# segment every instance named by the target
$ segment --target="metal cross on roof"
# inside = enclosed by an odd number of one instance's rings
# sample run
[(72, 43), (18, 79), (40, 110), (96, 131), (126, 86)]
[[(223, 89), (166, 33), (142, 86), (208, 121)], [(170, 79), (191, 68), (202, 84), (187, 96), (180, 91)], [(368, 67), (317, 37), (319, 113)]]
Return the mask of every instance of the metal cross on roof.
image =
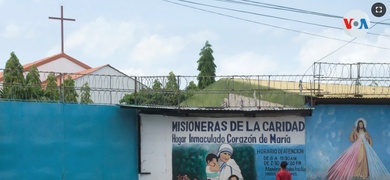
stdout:
[(61, 52), (64, 53), (64, 31), (63, 22), (64, 20), (69, 21), (75, 21), (75, 19), (65, 18), (63, 16), (63, 6), (61, 6), (61, 17), (49, 17), (49, 19), (61, 20)]

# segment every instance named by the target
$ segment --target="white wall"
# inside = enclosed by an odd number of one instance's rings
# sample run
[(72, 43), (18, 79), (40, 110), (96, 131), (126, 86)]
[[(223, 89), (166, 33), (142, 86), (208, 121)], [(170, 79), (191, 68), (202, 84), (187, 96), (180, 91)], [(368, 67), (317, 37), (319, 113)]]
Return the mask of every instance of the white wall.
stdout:
[(57, 72), (68, 73), (72, 73), (82, 71), (86, 69), (83, 67), (63, 57), (60, 58), (56, 60), (40, 66), (38, 67), (38, 71), (44, 71)]
[[(107, 104), (118, 104), (125, 94), (133, 93), (135, 88), (135, 83), (134, 79), (123, 74), (114, 69), (109, 66), (106, 66), (90, 74), (85, 75), (79, 78), (75, 79), (75, 87), (81, 87), (87, 82), (91, 89), (90, 94), (91, 92), (91, 98), (94, 103)], [(80, 91), (78, 88), (77, 91), (80, 97)]]
[[(193, 137), (208, 137), (212, 135), (217, 138), (220, 135), (226, 139), (223, 143), (236, 144), (247, 144), (258, 145), (262, 144), (267, 145), (276, 145), (275, 148), (280, 148), (285, 145), (288, 148), (305, 144), (305, 136), (304, 117), (300, 116), (295, 116), (257, 117), (226, 117), (222, 118), (208, 117), (183, 117), (156, 115), (140, 114), (141, 120), (140, 139), (141, 147), (140, 151), (141, 165), (141, 171), (148, 174), (139, 174), (139, 180), (171, 180), (173, 176), (172, 158), (173, 136), (180, 137), (187, 137), (187, 139), (183, 144), (205, 144), (205, 142), (189, 142), (189, 133)], [(211, 130), (206, 127), (203, 131), (181, 130), (173, 128), (173, 122), (202, 122), (219, 123), (226, 122), (226, 130)], [(287, 126), (276, 128), (278, 123), (295, 123), (300, 126), (300, 130), (286, 130)], [(247, 142), (232, 142), (228, 137), (254, 137), (257, 141)], [(288, 142), (272, 142), (270, 135), (281, 137), (288, 137)], [(264, 137), (269, 139), (264, 142), (259, 142)], [(208, 144), (219, 144), (212, 142), (206, 142)], [(177, 141), (173, 143), (179, 145)], [(242, 126), (237, 125), (240, 122)], [(257, 173), (265, 173), (263, 171)], [(259, 128), (257, 131), (255, 127)]]
[(139, 180), (172, 180), (172, 143), (171, 118), (161, 115), (154, 115), (140, 114), (141, 118), (141, 172), (147, 172), (152, 174), (139, 175)]

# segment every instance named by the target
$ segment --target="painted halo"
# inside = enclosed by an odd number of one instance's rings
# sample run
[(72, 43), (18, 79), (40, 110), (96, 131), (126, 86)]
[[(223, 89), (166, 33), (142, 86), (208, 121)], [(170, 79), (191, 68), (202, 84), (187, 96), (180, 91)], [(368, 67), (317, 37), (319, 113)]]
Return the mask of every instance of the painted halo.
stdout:
[(366, 127), (367, 129), (367, 124), (365, 119), (363, 118), (358, 118), (355, 123), (355, 127), (358, 127), (358, 123), (361, 119), (363, 121), (365, 129)]

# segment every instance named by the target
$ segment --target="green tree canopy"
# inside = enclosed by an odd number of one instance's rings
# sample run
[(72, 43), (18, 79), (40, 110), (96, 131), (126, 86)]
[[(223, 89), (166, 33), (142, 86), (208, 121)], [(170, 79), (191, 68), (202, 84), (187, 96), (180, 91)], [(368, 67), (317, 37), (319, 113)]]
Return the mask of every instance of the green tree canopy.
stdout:
[[(186, 100), (189, 96), (193, 95), (198, 89), (196, 85), (192, 80), (189, 87), (187, 87), (185, 91), (180, 90), (177, 78), (173, 72), (170, 72), (167, 77), (167, 81), (164, 86), (160, 81), (161, 80), (155, 79), (153, 82), (152, 88), (146, 88), (132, 94), (126, 94), (120, 101), (120, 103), (132, 104), (145, 105), (154, 105), (173, 106), (177, 106), (182, 101)], [(187, 92), (191, 91), (191, 93)]]
[(67, 79), (64, 80), (63, 89), (64, 87), (64, 101), (66, 102), (73, 103), (77, 103), (77, 99), (78, 95), (75, 89), (75, 83), (71, 76), (68, 76)]
[(12, 99), (24, 99), (25, 97), (24, 90), (23, 85), (24, 87), (24, 82), (23, 67), (20, 63), (18, 58), (17, 57), (14, 52), (11, 52), (11, 56), (7, 62), (4, 71), (4, 75), (3, 94), (3, 98)]
[(205, 46), (201, 49), (200, 56), (199, 60), (197, 61), (198, 65), (198, 66), (197, 70), (200, 71), (197, 78), (198, 80), (198, 85), (199, 89), (203, 89), (209, 85), (215, 82), (216, 71), (216, 67), (217, 67), (214, 62), (213, 51), (211, 48), (211, 46), (208, 41), (206, 41)]
[(162, 83), (157, 79), (155, 79), (153, 83), (152, 89), (155, 90), (161, 90), (162, 88)]
[(81, 94), (80, 103), (86, 104), (93, 103), (92, 98), (91, 100), (90, 88), (88, 84), (88, 82), (86, 82), (81, 88)]
[(195, 81), (190, 81), (189, 85), (185, 88), (185, 91), (183, 91), (179, 94), (181, 94), (180, 99), (181, 103), (182, 102), (193, 96), (199, 89), (195, 83), (193, 82)]
[(59, 101), (59, 91), (57, 86), (55, 74), (52, 71), (48, 76), (46, 80), (47, 83), (46, 88), (44, 92), (44, 96), (49, 100), (55, 101)]
[(179, 89), (179, 88), (175, 74), (172, 71), (169, 73), (168, 80), (165, 87), (167, 90), (176, 91)]
[(193, 82), (195, 81), (190, 81), (189, 85), (187, 86), (185, 90), (190, 91), (195, 91), (199, 90), (199, 89), (195, 83)]
[(172, 71), (169, 73), (168, 80), (165, 86), (165, 90), (163, 94), (161, 94), (162, 98), (161, 99), (167, 103), (164, 105), (175, 106), (173, 105), (178, 105), (179, 95), (179, 86), (177, 82), (176, 76)]
[(43, 91), (41, 87), (41, 83), (39, 71), (35, 65), (33, 65), (30, 69), (26, 76), (26, 98), (31, 100), (35, 99), (36, 100), (41, 98), (43, 94)]

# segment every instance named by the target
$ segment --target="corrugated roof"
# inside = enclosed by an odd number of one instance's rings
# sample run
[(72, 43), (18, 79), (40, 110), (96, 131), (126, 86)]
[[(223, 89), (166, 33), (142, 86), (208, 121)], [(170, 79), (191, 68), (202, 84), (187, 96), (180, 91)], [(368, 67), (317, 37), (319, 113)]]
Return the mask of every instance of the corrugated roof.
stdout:
[(107, 64), (99, 67), (87, 69), (79, 72), (70, 74), (69, 77), (70, 75), (73, 80), (74, 80), (85, 75), (92, 73), (98, 70), (104, 68), (102, 67), (110, 66)]
[(281, 115), (287, 115), (296, 114), (306, 116), (311, 116), (313, 108), (308, 108), (310, 107), (305, 108), (277, 107), (245, 107), (241, 108), (237, 107), (191, 107), (169, 106), (150, 106), (134, 105), (130, 105), (118, 104), (123, 108), (129, 108), (136, 109), (140, 111), (140, 113), (151, 114), (167, 114), (175, 116), (189, 116), (191, 113), (193, 117), (194, 116), (208, 115), (213, 114), (217, 116), (233, 116), (239, 114), (243, 116), (257, 116), (266, 114)]
[(381, 105), (386, 104), (390, 105), (390, 98), (388, 97), (379, 98), (377, 97), (366, 97), (362, 96), (364, 97), (308, 97), (312, 99), (312, 103), (313, 105), (324, 104), (383, 104)]

